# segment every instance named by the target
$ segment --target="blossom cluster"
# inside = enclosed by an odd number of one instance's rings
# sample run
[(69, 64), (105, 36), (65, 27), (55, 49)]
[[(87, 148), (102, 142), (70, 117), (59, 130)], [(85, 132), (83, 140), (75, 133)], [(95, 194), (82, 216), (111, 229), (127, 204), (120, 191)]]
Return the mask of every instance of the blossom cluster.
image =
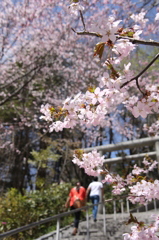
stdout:
[(118, 28), (119, 22), (120, 24), (121, 20), (115, 21), (115, 18), (112, 16), (110, 17), (104, 21), (103, 20), (102, 18), (97, 21), (96, 22), (91, 24), (90, 29), (92, 31), (101, 35), (102, 35), (101, 42), (108, 42), (106, 41), (110, 40), (114, 43), (116, 39), (116, 35)]
[[(124, 65), (123, 72), (117, 72), (113, 65), (118, 64), (125, 58), (135, 49), (137, 45), (133, 44), (129, 39), (121, 38), (127, 36), (136, 39), (140, 39), (140, 35), (142, 32), (140, 25), (145, 26), (148, 20), (145, 18), (146, 12), (142, 11), (138, 14), (132, 14), (131, 17), (136, 25), (131, 29), (126, 30), (118, 25), (123, 21), (119, 20), (115, 20), (115, 16), (111, 16), (104, 20), (102, 18), (91, 24), (90, 29), (92, 31), (101, 37), (100, 41), (97, 45), (95, 52), (95, 55), (102, 55), (103, 43), (109, 47), (113, 55), (113, 57), (107, 59), (104, 64), (109, 70), (109, 74), (106, 70), (104, 75), (98, 78), (99, 82), (99, 87), (89, 90), (84, 93), (80, 93), (73, 97), (67, 98), (63, 103), (62, 109), (67, 111), (67, 115), (61, 119), (54, 119), (53, 115), (50, 115), (46, 105), (41, 107), (41, 111), (44, 115), (43, 117), (45, 120), (50, 122), (50, 131), (60, 131), (64, 128), (73, 128), (79, 123), (88, 127), (91, 126), (104, 126), (105, 116), (115, 110), (119, 104), (123, 104), (136, 118), (140, 116), (146, 118), (148, 114), (155, 112), (158, 113), (159, 109), (159, 98), (158, 85), (150, 84), (145, 85), (143, 82), (138, 88), (142, 95), (142, 99), (140, 95), (138, 97), (129, 93), (129, 89), (136, 86), (136, 82), (131, 80), (133, 76), (133, 71), (130, 69), (131, 65), (130, 61), (127, 65)], [(76, 14), (83, 9), (79, 1), (71, 1), (70, 10)]]
[(86, 174), (93, 176), (98, 176), (102, 170), (102, 168), (104, 160), (104, 156), (100, 156), (100, 152), (99, 154), (95, 149), (94, 151), (87, 153), (83, 153), (82, 158), (83, 159), (79, 159), (77, 155), (75, 154), (73, 159), (73, 163), (77, 164), (80, 168), (84, 168)]
[(133, 114), (136, 117), (142, 116), (144, 118), (153, 111), (154, 112), (158, 113), (159, 109), (159, 93), (157, 96), (153, 91), (148, 93), (150, 94), (144, 97), (141, 101), (135, 96), (130, 97), (126, 89), (120, 90), (120, 84), (124, 82), (124, 77), (121, 76), (115, 80), (111, 78), (108, 78), (107, 73), (101, 80), (101, 84), (105, 86), (104, 90), (98, 87), (91, 91), (88, 90), (85, 94), (79, 93), (73, 98), (67, 98), (64, 102), (62, 108), (64, 111), (67, 110), (68, 114), (63, 120), (59, 120), (55, 121), (54, 120), (49, 111), (50, 106), (46, 105), (41, 105), (41, 112), (44, 114), (43, 119), (47, 120), (54, 122), (50, 126), (50, 131), (60, 131), (64, 128), (72, 128), (79, 123), (82, 125), (91, 126), (104, 125), (106, 115), (115, 109), (117, 104), (124, 104)]
[[(140, 30), (133, 30), (125, 32), (123, 31), (119, 32), (119, 24), (122, 20), (115, 21), (115, 17), (111, 16), (104, 22), (100, 20), (91, 25), (91, 30), (102, 36), (100, 41), (107, 43), (110, 41), (112, 42), (111, 50), (116, 55), (105, 62), (104, 65), (110, 69), (111, 74), (105, 73), (103, 76), (99, 77), (99, 87), (89, 90), (84, 94), (80, 93), (73, 97), (70, 97), (65, 100), (62, 107), (63, 111), (67, 110), (68, 114), (61, 120), (58, 119), (55, 121), (48, 111), (46, 106), (42, 105), (41, 112), (46, 116), (42, 117), (47, 121), (52, 119), (53, 123), (50, 126), (50, 131), (60, 131), (64, 128), (72, 128), (79, 123), (82, 125), (91, 126), (104, 125), (105, 116), (114, 110), (118, 104), (123, 104), (136, 118), (140, 116), (146, 118), (148, 114), (154, 112), (158, 113), (159, 109), (159, 97), (157, 85), (153, 85), (147, 84), (146, 86), (141, 84), (142, 98), (129, 94), (129, 89), (136, 86), (136, 82), (131, 82), (130, 84), (124, 84), (128, 82), (129, 82), (133, 75), (133, 73), (130, 69), (131, 63), (124, 65), (123, 73), (117, 73), (112, 64), (118, 64), (125, 58), (137, 47), (127, 39), (117, 39), (117, 35), (128, 34), (132, 33), (131, 37), (139, 39), (139, 35), (143, 32)], [(131, 18), (136, 22), (140, 20), (145, 25), (148, 19), (144, 19), (145, 12), (142, 12), (138, 15), (132, 15)], [(82, 10), (78, 1), (71, 4), (71, 10), (75, 7), (76, 11)], [(96, 51), (99, 51), (98, 47)]]
[(159, 191), (158, 186), (159, 184), (159, 180), (155, 180), (154, 182), (149, 182), (145, 180), (141, 180), (141, 182), (137, 182), (136, 185), (132, 186), (129, 186), (130, 191), (129, 200), (133, 203), (138, 203), (145, 204), (149, 201), (150, 202), (154, 199), (159, 199)]
[[(62, 120), (54, 121), (53, 116), (52, 119), (53, 123), (51, 124), (50, 125), (50, 131), (60, 131), (64, 128), (72, 128), (78, 124), (79, 123), (82, 125), (91, 126), (95, 126), (104, 124), (105, 120), (105, 115), (109, 112), (109, 108), (113, 109), (113, 107), (115, 107), (117, 102), (120, 103), (125, 99), (127, 94), (125, 93), (121, 93), (116, 89), (112, 86), (112, 90), (107, 89), (101, 90), (98, 86), (93, 92), (87, 91), (86, 94), (78, 93), (74, 98), (67, 98), (64, 102), (62, 109), (67, 111), (68, 113), (66, 117)], [(47, 120), (48, 119), (52, 120), (50, 118), (50, 115), (51, 116), (48, 110), (48, 105), (42, 105), (41, 108), (41, 112), (44, 114), (43, 119)], [(112, 96), (116, 93), (116, 98)], [(114, 80), (112, 83), (114, 84)], [(120, 99), (119, 97), (120, 94)]]
[(149, 135), (152, 136), (159, 135), (159, 120), (157, 120), (154, 124), (153, 122), (151, 126), (149, 126), (146, 124), (144, 124), (143, 129), (148, 132)]
[(157, 236), (159, 225), (159, 217), (156, 217), (155, 221), (152, 225), (148, 226), (144, 225), (146, 226), (141, 226), (138, 224), (131, 227), (131, 233), (125, 233), (123, 234), (124, 238), (124, 240), (150, 240), (150, 239), (154, 240), (158, 240), (158, 236)]

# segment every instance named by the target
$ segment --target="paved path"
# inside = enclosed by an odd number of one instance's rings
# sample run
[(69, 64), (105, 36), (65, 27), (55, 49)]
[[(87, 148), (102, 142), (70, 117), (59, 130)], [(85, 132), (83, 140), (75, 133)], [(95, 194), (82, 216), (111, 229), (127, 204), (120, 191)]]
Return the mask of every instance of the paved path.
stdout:
[[(123, 216), (120, 214), (116, 214), (116, 220), (113, 214), (107, 214), (106, 217), (106, 234), (104, 233), (103, 224), (103, 215), (99, 214), (98, 215), (98, 219), (96, 223), (95, 224), (91, 218), (90, 217), (89, 224), (89, 233), (88, 235), (87, 227), (87, 223), (86, 221), (82, 221), (80, 222), (78, 234), (76, 236), (72, 236), (73, 226), (68, 226), (61, 231), (60, 236), (60, 240), (121, 240), (123, 239), (122, 234), (125, 232), (129, 232), (131, 225), (127, 225), (125, 224), (126, 222), (129, 218), (129, 214), (124, 214)], [(134, 215), (138, 220), (139, 221), (143, 221), (146, 223), (154, 222), (152, 221), (154, 220), (150, 217), (154, 214), (159, 214), (159, 210), (156, 211), (152, 210), (153, 211), (149, 211), (141, 213), (133, 213), (133, 217)], [(35, 240), (56, 240), (56, 236), (55, 231), (51, 233), (47, 234)]]

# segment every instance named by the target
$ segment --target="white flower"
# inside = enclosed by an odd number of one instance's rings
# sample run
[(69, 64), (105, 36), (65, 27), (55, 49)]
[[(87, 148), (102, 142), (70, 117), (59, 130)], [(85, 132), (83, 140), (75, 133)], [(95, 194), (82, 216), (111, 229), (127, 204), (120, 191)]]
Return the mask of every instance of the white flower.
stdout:
[(78, 11), (80, 10), (83, 11), (84, 9), (85, 8), (78, 3), (72, 3), (69, 7), (69, 8), (71, 12), (72, 13), (76, 15), (78, 15)]
[(159, 20), (159, 13), (157, 13), (155, 17), (155, 21)]
[(148, 21), (150, 21), (146, 18), (144, 18), (146, 14), (146, 12), (144, 11), (142, 11), (138, 14), (132, 14), (131, 17), (134, 21), (143, 25), (144, 27), (146, 23)]
[(101, 42), (108, 42), (106, 41), (111, 40), (113, 43), (116, 39), (116, 38), (115, 34), (117, 29), (116, 27), (111, 27), (108, 25), (106, 26), (105, 27), (102, 31), (102, 35), (103, 35), (101, 39)]

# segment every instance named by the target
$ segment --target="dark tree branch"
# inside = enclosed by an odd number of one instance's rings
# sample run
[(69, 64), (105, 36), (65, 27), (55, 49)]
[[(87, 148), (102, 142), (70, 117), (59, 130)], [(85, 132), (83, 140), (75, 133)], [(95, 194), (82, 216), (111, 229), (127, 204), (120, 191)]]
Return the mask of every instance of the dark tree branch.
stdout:
[(84, 29), (85, 32), (86, 30), (86, 29), (83, 15), (81, 9), (80, 12), (79, 10), (81, 19)]
[(141, 90), (141, 89), (139, 85), (138, 78), (136, 80), (136, 85), (140, 92), (144, 95), (146, 94)]
[(122, 88), (134, 80), (136, 80), (137, 85), (140, 91), (143, 93), (139, 87), (138, 82), (138, 78), (145, 72), (146, 72), (147, 69), (151, 67), (150, 66), (159, 58), (159, 52), (146, 67), (137, 75), (128, 81), (122, 84), (120, 88)]
[[(24, 84), (23, 84), (9, 96), (0, 102), (0, 106), (1, 106), (7, 102), (11, 100), (9, 99), (11, 99), (19, 93), (23, 88), (29, 84), (29, 81), (30, 83), (33, 79), (36, 73), (35, 71), (33, 75), (34, 76), (31, 76), (29, 80), (25, 81)], [(41, 67), (37, 68), (37, 71), (41, 69), (39, 68)]]
[(47, 131), (35, 139), (31, 141), (30, 141), (25, 145), (23, 149), (25, 153), (27, 151), (28, 147), (35, 143), (39, 141), (50, 132), (49, 131), (48, 129)]

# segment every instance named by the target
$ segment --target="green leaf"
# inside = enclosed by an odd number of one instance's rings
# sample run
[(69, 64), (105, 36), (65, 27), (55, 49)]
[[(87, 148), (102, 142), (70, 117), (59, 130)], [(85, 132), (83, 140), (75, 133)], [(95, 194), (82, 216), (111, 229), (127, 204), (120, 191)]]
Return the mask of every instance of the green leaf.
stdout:
[(133, 37), (134, 33), (135, 32), (129, 31), (127, 34), (128, 37)]

